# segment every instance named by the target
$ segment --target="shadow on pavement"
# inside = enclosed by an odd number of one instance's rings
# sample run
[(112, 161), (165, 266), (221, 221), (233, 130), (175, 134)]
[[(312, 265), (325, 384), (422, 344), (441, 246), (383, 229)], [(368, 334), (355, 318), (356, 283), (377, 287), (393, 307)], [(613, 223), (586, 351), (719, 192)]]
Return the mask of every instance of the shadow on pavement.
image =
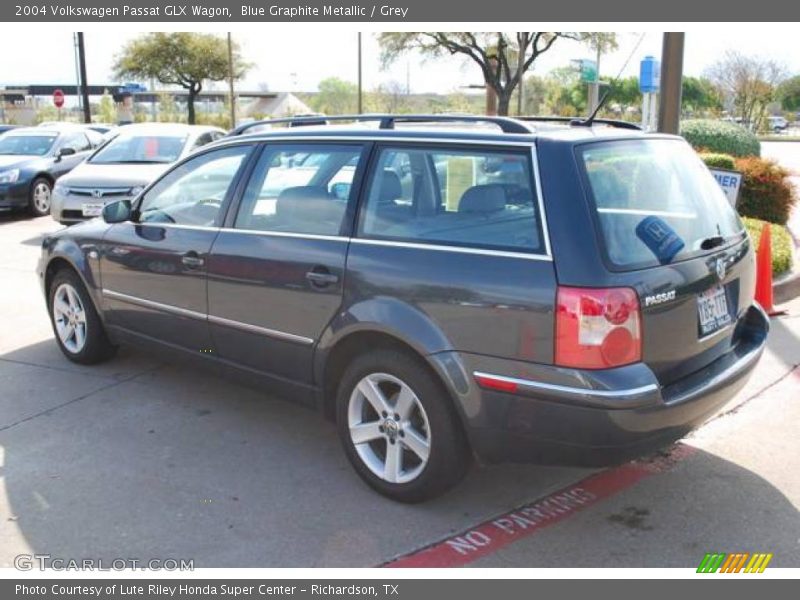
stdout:
[(100, 377), (53, 357), (50, 339), (0, 356), (0, 378), (9, 384), (0, 403), (0, 442), (3, 489), (0, 498), (0, 564), (10, 565), (16, 553), (31, 551), (66, 558), (194, 558), (196, 567), (297, 566), (373, 566), (587, 476), (587, 470), (514, 465), (475, 469), (459, 487), (438, 501), (412, 507), (393, 503), (370, 491), (355, 475), (341, 451), (334, 427), (315, 412), (205, 374), (200, 370), (171, 365), (131, 368), (137, 353), (123, 357), (122, 376), (113, 376), (113, 361), (98, 369)]

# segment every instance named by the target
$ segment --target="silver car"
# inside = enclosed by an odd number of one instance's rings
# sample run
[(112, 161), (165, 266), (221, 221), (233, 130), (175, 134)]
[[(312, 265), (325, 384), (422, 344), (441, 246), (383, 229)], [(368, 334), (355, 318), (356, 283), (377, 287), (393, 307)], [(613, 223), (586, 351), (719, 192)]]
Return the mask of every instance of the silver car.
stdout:
[(105, 204), (112, 201), (134, 198), (142, 189), (168, 169), (171, 165), (197, 148), (223, 137), (226, 132), (220, 128), (194, 125), (149, 123), (126, 125), (109, 141), (67, 175), (59, 179), (53, 190), (51, 213), (53, 218), (63, 224), (70, 224), (99, 216)]

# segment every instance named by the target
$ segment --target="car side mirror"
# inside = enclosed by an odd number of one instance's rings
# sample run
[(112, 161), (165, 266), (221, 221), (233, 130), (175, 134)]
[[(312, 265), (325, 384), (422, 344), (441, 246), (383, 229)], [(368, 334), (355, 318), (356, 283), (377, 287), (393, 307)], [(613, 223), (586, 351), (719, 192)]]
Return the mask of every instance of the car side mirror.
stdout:
[(102, 217), (105, 222), (110, 224), (119, 223), (131, 220), (132, 214), (132, 205), (130, 200), (120, 200), (104, 205), (102, 212)]
[(65, 147), (58, 150), (56, 157), (59, 160), (65, 156), (68, 156), (76, 154), (76, 150), (73, 148), (69, 147)]

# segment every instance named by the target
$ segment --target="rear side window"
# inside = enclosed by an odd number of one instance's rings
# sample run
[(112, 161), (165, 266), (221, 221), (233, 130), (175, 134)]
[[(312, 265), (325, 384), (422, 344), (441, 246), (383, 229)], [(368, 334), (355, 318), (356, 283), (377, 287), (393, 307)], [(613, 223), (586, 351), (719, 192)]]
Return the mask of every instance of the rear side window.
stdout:
[(657, 140), (651, 139), (588, 144), (578, 151), (589, 186), (601, 234), (609, 260), (620, 270), (631, 270), (675, 262), (704, 254), (741, 238), (743, 231), (741, 222), (722, 191), (708, 170), (688, 144), (678, 140)]
[(358, 235), (369, 238), (536, 253), (543, 253), (541, 222), (533, 187), (530, 154), (524, 151), (459, 150), (446, 148), (386, 147), (381, 150), (370, 178), (366, 204), (362, 211)]

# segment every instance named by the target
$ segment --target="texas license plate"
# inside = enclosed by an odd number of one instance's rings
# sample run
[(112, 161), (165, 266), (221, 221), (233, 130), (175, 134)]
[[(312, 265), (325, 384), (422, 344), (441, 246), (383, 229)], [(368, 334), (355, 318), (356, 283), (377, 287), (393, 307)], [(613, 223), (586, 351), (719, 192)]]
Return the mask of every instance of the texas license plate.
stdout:
[(83, 216), (88, 217), (93, 217), (100, 216), (104, 207), (104, 203), (82, 203), (82, 212)]
[(728, 302), (725, 288), (721, 286), (716, 286), (698, 295), (697, 301), (698, 305), (699, 327), (699, 335), (702, 337), (709, 335), (725, 327), (731, 323), (732, 319), (728, 306)]

